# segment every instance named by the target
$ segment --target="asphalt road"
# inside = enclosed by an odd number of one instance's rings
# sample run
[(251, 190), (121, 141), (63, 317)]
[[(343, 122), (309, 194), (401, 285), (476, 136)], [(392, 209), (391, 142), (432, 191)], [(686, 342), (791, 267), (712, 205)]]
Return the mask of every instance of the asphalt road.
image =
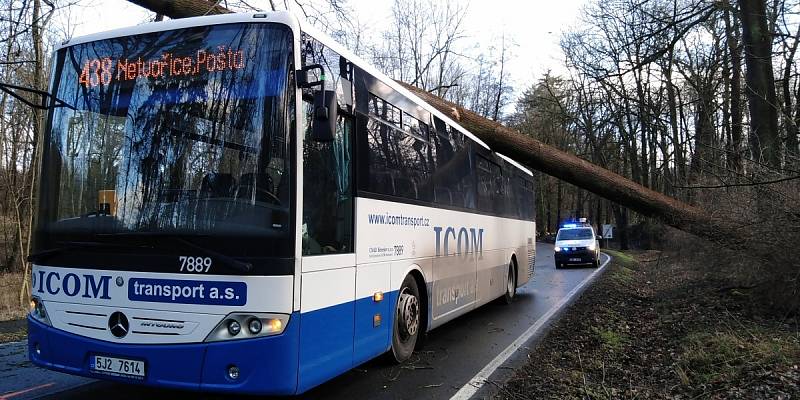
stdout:
[[(511, 374), (514, 368), (525, 362), (527, 352), (514, 350), (529, 347), (555, 318), (566, 303), (573, 300), (596, 271), (592, 268), (574, 268), (558, 270), (554, 269), (552, 245), (538, 243), (534, 280), (518, 290), (518, 297), (512, 305), (488, 304), (429, 333), (425, 348), (414, 355), (410, 363), (398, 366), (381, 359), (371, 361), (306, 393), (306, 398), (345, 399), (425, 399), (466, 398), (475, 393), (481, 398), (497, 388), (484, 382), (501, 382)], [(182, 398), (187, 397), (213, 399), (241, 398), (171, 391), (90, 380), (40, 369), (28, 363), (24, 341), (0, 345), (0, 400), (47, 399), (146, 399), (150, 400)]]

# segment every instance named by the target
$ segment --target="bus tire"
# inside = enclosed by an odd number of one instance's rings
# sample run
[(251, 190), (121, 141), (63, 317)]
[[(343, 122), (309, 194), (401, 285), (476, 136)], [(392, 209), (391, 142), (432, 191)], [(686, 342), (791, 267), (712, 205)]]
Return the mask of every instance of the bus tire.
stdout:
[(401, 363), (409, 359), (412, 355), (423, 326), (421, 319), (422, 315), (422, 305), (419, 288), (416, 281), (413, 276), (407, 275), (404, 280), (398, 293), (393, 325), (392, 336), (391, 354), (397, 363)]
[(506, 290), (505, 294), (503, 298), (503, 302), (508, 305), (512, 303), (516, 295), (517, 278), (516, 267), (513, 259), (509, 264), (506, 286)]

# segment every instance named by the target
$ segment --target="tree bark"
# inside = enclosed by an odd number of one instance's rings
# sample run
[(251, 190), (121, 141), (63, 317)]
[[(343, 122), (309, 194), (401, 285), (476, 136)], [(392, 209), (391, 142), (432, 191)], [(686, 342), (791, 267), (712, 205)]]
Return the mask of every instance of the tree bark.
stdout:
[[(30, 181), (29, 187), (27, 225), (24, 249), (20, 252), (20, 259), (23, 264), (23, 278), (19, 294), (20, 305), (26, 305), (30, 295), (29, 275), (32, 267), (27, 260), (27, 255), (30, 254), (34, 221), (34, 207), (36, 200), (36, 180), (38, 168), (37, 157), (39, 139), (42, 134), (44, 122), (43, 118), (44, 114), (41, 110), (33, 109), (33, 125), (31, 142), (32, 162), (28, 172)], [(33, 41), (34, 59), (33, 87), (38, 90), (44, 90), (44, 74), (43, 49), (41, 0), (34, 0), (32, 11), (31, 36)], [(21, 248), (23, 243), (22, 216), (18, 211), (17, 216), (20, 223), (20, 242)]]
[(445, 113), (485, 142), (495, 151), (501, 153), (535, 169), (590, 191), (607, 199), (618, 203), (645, 216), (654, 217), (673, 227), (713, 240), (722, 242), (737, 248), (744, 244), (744, 240), (733, 234), (734, 228), (724, 221), (716, 220), (699, 209), (642, 186), (624, 177), (570, 154), (547, 145), (531, 137), (520, 133), (410, 85), (402, 84), (408, 89), (439, 110)]
[(733, 170), (738, 172), (742, 171), (741, 153), (742, 149), (743, 116), (741, 106), (741, 48), (739, 34), (739, 27), (738, 20), (734, 18), (731, 24), (730, 11), (726, 9), (725, 16), (726, 37), (730, 60), (731, 67), (730, 74), (730, 115), (731, 143), (730, 163)]
[(800, 25), (794, 37), (794, 41), (786, 58), (786, 64), (784, 67), (782, 82), (782, 91), (784, 104), (783, 117), (786, 134), (786, 146), (787, 154), (796, 154), (798, 150), (798, 127), (792, 115), (793, 106), (792, 97), (791, 76), (793, 63), (800, 41)]
[(746, 91), (750, 113), (751, 129), (750, 141), (754, 159), (776, 167), (780, 167), (780, 143), (778, 139), (778, 121), (776, 95), (774, 83), (774, 73), (772, 63), (772, 35), (767, 26), (766, 0), (739, 0), (744, 45), (745, 61), (747, 67), (746, 76)]
[(232, 13), (232, 11), (211, 1), (203, 0), (128, 0), (131, 2), (159, 14), (167, 16), (171, 18), (184, 18), (208, 15)]
[(668, 53), (668, 63), (664, 71), (669, 115), (671, 139), (675, 157), (675, 177), (674, 181), (680, 185), (684, 182), (685, 176), (684, 170), (685, 168), (685, 161), (683, 155), (683, 146), (680, 140), (679, 130), (678, 113), (676, 98), (675, 87), (672, 81), (672, 73), (674, 61), (674, 53), (672, 48)]

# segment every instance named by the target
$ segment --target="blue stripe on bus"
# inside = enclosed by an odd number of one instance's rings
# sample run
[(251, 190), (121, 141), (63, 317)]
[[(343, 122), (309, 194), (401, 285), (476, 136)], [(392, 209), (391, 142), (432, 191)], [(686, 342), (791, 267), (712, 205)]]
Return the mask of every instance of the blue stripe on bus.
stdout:
[[(294, 312), (283, 334), (263, 338), (206, 343), (184, 344), (120, 344), (88, 338), (50, 327), (28, 317), (29, 357), (34, 364), (54, 370), (88, 377), (135, 383), (128, 379), (94, 374), (89, 371), (89, 358), (92, 353), (146, 361), (146, 385), (194, 390), (227, 391), (256, 394), (287, 394), (302, 393), (387, 351), (391, 346), (391, 335), (397, 291), (384, 294), (384, 300), (377, 303), (369, 297), (302, 314)], [(227, 368), (234, 364), (240, 368), (240, 378), (235, 383), (226, 377)], [(373, 319), (376, 314), (381, 314), (381, 325), (373, 327)], [(41, 354), (37, 355), (34, 350), (38, 344)]]
[[(28, 317), (29, 357), (35, 365), (71, 374), (130, 383), (141, 383), (152, 386), (194, 390), (225, 391), (235, 390), (243, 393), (262, 394), (295, 394), (297, 383), (297, 341), (299, 324), (292, 322), (300, 317), (295, 313), (282, 335), (261, 338), (211, 343), (177, 344), (129, 345), (102, 341), (84, 337), (46, 326)], [(146, 379), (141, 382), (118, 377), (92, 374), (89, 369), (89, 358), (93, 353), (145, 361)], [(240, 368), (240, 378), (235, 383), (226, 377), (227, 367), (234, 364)], [(37, 343), (42, 355), (37, 355), (35, 351)]]
[[(348, 302), (301, 314), (299, 373), (298, 393), (302, 393), (340, 374), (389, 350), (391, 343), (391, 330), (397, 291), (385, 293), (383, 302), (375, 303), (371, 297), (361, 298), (354, 302)], [(373, 327), (373, 316), (380, 312), (382, 321), (378, 327)]]
[[(363, 298), (356, 301), (355, 310), (355, 336), (353, 348), (353, 366), (356, 366), (373, 358), (389, 350), (391, 346), (391, 331), (394, 315), (393, 311), (396, 300), (397, 291), (384, 294), (384, 300), (378, 303), (374, 302), (372, 297)], [(374, 326), (374, 315), (380, 315), (381, 321), (379, 326)]]

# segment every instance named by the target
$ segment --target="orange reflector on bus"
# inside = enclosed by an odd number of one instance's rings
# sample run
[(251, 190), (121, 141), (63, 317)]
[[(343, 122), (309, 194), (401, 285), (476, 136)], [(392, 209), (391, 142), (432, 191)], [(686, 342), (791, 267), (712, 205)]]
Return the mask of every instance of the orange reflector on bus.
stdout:
[(268, 327), (270, 332), (280, 332), (282, 329), (282, 321), (279, 319), (270, 319), (268, 322)]
[(379, 291), (380, 292), (375, 292), (373, 296), (373, 301), (375, 302), (379, 302), (383, 300), (384, 296), (384, 294), (383, 293)]

